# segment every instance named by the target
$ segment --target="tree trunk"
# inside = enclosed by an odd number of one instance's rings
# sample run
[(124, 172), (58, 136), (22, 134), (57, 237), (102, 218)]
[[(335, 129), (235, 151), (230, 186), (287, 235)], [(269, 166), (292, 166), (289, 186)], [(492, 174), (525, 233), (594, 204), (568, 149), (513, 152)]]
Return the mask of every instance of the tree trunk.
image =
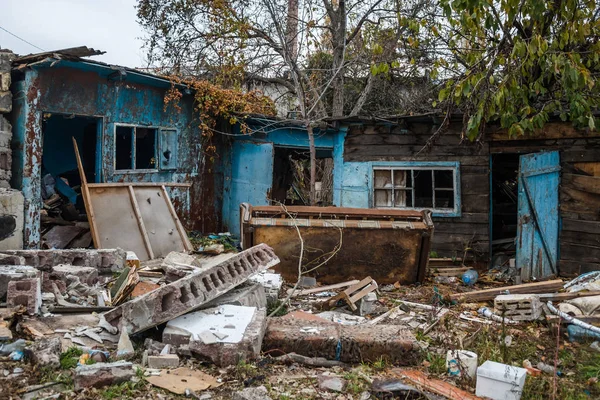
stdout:
[(298, 51), (298, 42), (297, 38), (298, 32), (298, 14), (299, 0), (288, 0), (288, 11), (287, 16), (285, 37), (287, 49), (289, 55), (292, 60), (296, 60)]
[(316, 151), (313, 131), (313, 127), (310, 122), (306, 125), (309, 140), (310, 158), (310, 205), (313, 206), (316, 204)]
[(339, 5), (335, 11), (336, 18), (331, 21), (333, 25), (333, 33), (332, 37), (333, 43), (333, 72), (335, 75), (332, 82), (333, 99), (332, 110), (332, 117), (338, 117), (343, 116), (344, 108), (344, 66), (343, 68), (345, 54), (347, 15), (346, 16), (345, 0), (340, 0)]

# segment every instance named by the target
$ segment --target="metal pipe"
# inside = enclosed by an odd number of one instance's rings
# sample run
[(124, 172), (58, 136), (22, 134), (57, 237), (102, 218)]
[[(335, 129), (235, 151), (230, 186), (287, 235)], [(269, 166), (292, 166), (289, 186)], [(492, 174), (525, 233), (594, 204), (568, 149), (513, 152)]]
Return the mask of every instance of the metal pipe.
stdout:
[(553, 314), (557, 315), (569, 323), (576, 325), (584, 329), (589, 330), (595, 333), (600, 334), (600, 328), (587, 323), (576, 318), (568, 314), (561, 311), (554, 307), (551, 301), (547, 301), (547, 305), (549, 309)]

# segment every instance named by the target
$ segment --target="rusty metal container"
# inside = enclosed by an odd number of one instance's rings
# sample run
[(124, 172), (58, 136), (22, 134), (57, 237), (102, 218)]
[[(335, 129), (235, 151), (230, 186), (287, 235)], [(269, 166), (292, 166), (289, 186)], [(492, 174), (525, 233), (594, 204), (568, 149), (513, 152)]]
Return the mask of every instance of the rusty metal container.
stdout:
[(330, 284), (371, 276), (380, 284), (402, 283), (407, 284), (424, 281), (434, 227), (429, 211), (290, 206), (252, 206), (244, 202), (240, 209), (242, 247), (248, 248), (256, 244), (265, 243), (272, 247), (281, 261), (275, 268), (288, 282), (296, 282), (298, 278), (299, 261), (302, 244), (304, 249), (301, 267), (304, 275), (316, 277), (319, 283)]

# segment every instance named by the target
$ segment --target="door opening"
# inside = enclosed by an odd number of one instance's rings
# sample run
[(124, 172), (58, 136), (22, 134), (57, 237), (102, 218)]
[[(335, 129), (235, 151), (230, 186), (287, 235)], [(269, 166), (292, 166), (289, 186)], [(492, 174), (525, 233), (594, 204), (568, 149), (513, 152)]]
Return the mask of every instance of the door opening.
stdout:
[[(287, 205), (310, 205), (310, 154), (308, 149), (299, 149), (280, 147), (274, 147), (273, 181), (270, 200)], [(333, 159), (332, 150), (326, 149), (316, 149), (316, 201), (318, 206), (329, 206), (333, 204)]]
[(85, 174), (88, 182), (101, 182), (100, 170), (99, 137), (101, 131), (101, 118), (94, 117), (44, 113), (42, 121), (42, 172), (41, 193), (44, 204), (41, 216), (42, 247), (53, 248), (89, 247), (91, 241), (91, 236), (86, 225), (87, 219), (85, 208), (81, 194), (81, 181), (77, 167), (77, 163), (72, 141), (73, 136), (77, 141)]
[(514, 258), (516, 253), (515, 240), (517, 235), (518, 213), (518, 186), (519, 154), (493, 154), (491, 171), (492, 177), (492, 227), (491, 231), (492, 249), (492, 267), (507, 267), (510, 258)]

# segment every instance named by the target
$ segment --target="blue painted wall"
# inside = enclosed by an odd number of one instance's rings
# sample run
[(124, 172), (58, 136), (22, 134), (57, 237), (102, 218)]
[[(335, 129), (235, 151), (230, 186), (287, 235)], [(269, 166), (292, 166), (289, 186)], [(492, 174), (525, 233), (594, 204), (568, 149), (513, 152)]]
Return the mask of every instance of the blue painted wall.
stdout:
[[(124, 81), (115, 81), (108, 77), (116, 71), (112, 68), (94, 63), (61, 61), (53, 63), (39, 63), (26, 69), (13, 83), (15, 109), (13, 113), (13, 126), (15, 150), (13, 154), (13, 185), (23, 191), (25, 198), (25, 241), (27, 247), (39, 247), (39, 212), (41, 205), (41, 164), (43, 155), (42, 140), (42, 114), (46, 113), (97, 117), (101, 120), (98, 166), (103, 182), (192, 182), (192, 189), (169, 188), (174, 206), (187, 228), (214, 230), (219, 226), (218, 214), (214, 208), (214, 182), (209, 182), (203, 187), (201, 179), (207, 164), (201, 151), (201, 132), (192, 118), (193, 100), (191, 95), (184, 96), (180, 103), (181, 110), (164, 107), (164, 95), (170, 86), (168, 81), (129, 71)], [(114, 167), (114, 134), (115, 124), (130, 124), (140, 126), (175, 129), (179, 138), (178, 164), (176, 169), (146, 171), (142, 172), (115, 172)], [(71, 167), (73, 151), (71, 144), (66, 142), (54, 143), (62, 147), (66, 156), (61, 166), (59, 160), (47, 160), (60, 169)]]

